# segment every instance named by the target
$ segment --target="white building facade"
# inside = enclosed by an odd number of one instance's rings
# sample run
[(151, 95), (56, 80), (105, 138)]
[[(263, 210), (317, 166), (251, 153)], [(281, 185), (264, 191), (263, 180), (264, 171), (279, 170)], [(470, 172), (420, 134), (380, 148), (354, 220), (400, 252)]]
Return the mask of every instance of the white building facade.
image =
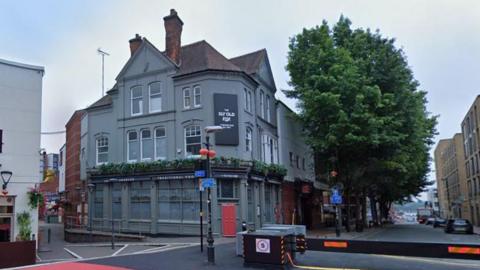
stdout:
[(1, 133), (0, 170), (2, 174), (1, 184), (11, 176), (10, 180), (6, 188), (0, 188), (0, 229), (0, 241), (5, 242), (14, 241), (19, 233), (19, 227), (16, 219), (18, 214), (26, 211), (30, 213), (31, 218), (32, 238), (38, 236), (38, 208), (33, 209), (29, 206), (27, 192), (38, 184), (40, 177), (39, 168), (41, 120), (42, 86), (44, 67), (23, 64), (0, 59), (0, 129)]

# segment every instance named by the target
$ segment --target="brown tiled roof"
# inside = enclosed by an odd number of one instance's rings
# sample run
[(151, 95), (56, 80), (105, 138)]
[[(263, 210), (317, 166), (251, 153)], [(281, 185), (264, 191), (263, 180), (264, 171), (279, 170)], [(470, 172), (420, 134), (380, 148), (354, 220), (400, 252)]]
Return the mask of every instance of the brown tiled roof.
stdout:
[(179, 73), (176, 75), (182, 75), (196, 72), (206, 70), (213, 70), (236, 71), (240, 72), (242, 70), (231, 62), (214, 48), (210, 44), (204, 40), (198, 42), (187, 45), (181, 47), (181, 60), (179, 68)]
[(112, 102), (112, 96), (107, 94), (88, 107), (87, 109), (95, 108), (110, 105)]
[(239, 67), (248, 74), (253, 74), (257, 72), (260, 64), (262, 60), (266, 53), (266, 49), (261, 49), (261, 50), (250, 53), (229, 59), (232, 63)]

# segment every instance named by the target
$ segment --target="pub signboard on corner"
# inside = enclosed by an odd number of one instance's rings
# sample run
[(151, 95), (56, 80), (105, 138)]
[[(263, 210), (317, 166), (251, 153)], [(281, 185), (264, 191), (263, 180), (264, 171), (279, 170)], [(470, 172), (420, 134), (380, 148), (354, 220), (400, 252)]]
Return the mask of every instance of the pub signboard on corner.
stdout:
[(237, 95), (231, 94), (223, 94), (215, 93), (214, 96), (214, 117), (215, 125), (221, 126), (223, 129), (222, 131), (215, 134), (215, 145), (238, 145), (239, 143), (238, 113)]

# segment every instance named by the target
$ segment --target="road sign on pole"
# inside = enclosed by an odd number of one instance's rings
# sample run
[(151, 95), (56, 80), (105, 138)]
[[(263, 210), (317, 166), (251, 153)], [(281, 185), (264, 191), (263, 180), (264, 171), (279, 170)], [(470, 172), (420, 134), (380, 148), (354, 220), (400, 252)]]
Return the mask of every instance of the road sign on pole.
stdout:
[(332, 193), (330, 199), (331, 204), (338, 205), (338, 204), (342, 204), (342, 197), (339, 192), (338, 189), (334, 188), (332, 188), (331, 193)]
[(206, 175), (206, 174), (205, 170), (196, 170), (195, 173), (195, 177), (205, 177)]
[(210, 188), (215, 186), (216, 184), (215, 179), (213, 178), (205, 178), (201, 179), (202, 183), (201, 181), (201, 185), (204, 189), (206, 188)]

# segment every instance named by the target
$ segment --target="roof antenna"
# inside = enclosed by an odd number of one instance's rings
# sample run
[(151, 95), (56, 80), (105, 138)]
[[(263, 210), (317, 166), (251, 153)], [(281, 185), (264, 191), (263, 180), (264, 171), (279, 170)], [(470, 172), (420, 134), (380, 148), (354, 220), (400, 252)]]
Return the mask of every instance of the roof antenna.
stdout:
[(102, 56), (102, 98), (104, 95), (104, 91), (105, 93), (104, 88), (104, 55), (109, 56), (110, 54), (104, 51), (100, 48), (98, 48), (96, 52)]

